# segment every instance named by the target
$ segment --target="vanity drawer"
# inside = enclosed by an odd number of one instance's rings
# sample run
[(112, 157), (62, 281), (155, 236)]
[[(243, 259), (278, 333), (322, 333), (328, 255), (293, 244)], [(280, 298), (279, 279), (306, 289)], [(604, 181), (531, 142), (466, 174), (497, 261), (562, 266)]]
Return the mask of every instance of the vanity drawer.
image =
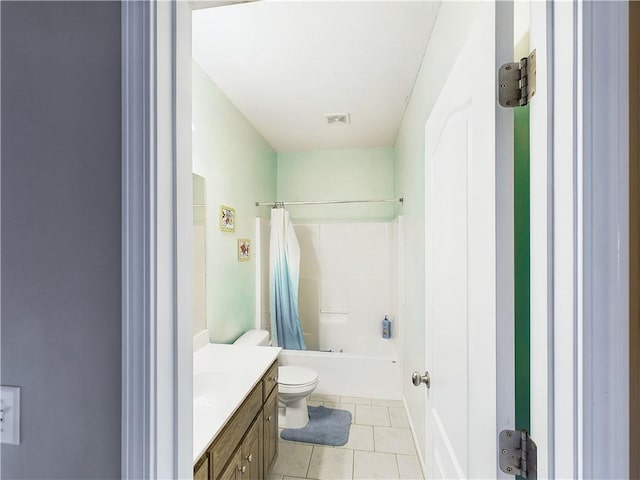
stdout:
[(276, 360), (271, 366), (263, 378), (262, 385), (263, 383), (263, 401), (267, 401), (266, 400), (271, 392), (277, 384), (278, 380), (278, 364)]
[(260, 411), (262, 407), (262, 386), (260, 381), (254, 388), (226, 425), (223, 430), (214, 442), (210, 450), (210, 468), (212, 471), (211, 479), (217, 479), (224, 467), (232, 456), (253, 420)]

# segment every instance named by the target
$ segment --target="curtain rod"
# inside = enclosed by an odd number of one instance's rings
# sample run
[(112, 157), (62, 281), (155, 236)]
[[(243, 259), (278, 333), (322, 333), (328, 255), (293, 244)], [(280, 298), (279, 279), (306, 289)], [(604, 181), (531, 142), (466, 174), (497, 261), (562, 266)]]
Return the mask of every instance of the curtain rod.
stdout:
[(392, 199), (370, 200), (337, 200), (315, 201), (304, 201), (282, 202), (256, 202), (255, 205), (258, 206), (271, 206), (275, 208), (280, 207), (292, 205), (309, 205), (332, 204), (341, 204), (364, 203), (399, 203), (403, 204), (404, 198), (400, 198)]

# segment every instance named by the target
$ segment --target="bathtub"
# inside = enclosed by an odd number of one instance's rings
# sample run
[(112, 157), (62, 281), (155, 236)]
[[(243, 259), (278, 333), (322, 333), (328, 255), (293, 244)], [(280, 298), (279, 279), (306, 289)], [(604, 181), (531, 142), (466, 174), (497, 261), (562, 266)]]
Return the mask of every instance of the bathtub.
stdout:
[(356, 342), (354, 351), (342, 352), (329, 352), (286, 350), (282, 350), (279, 357), (279, 363), (284, 366), (289, 365), (304, 366), (312, 368), (318, 372), (319, 380), (318, 386), (314, 393), (347, 396), (355, 396), (385, 399), (401, 399), (400, 366), (396, 345), (391, 341), (379, 338), (371, 338)]

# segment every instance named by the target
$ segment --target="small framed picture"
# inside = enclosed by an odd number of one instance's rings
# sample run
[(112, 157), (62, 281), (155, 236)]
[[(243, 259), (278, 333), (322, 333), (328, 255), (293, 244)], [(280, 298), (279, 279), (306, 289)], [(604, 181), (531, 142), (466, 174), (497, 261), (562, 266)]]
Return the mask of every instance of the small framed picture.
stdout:
[(249, 261), (251, 252), (250, 243), (250, 239), (238, 239), (238, 261), (242, 262), (243, 261)]
[(234, 208), (224, 205), (220, 205), (220, 229), (225, 232), (235, 232), (235, 225), (236, 213)]

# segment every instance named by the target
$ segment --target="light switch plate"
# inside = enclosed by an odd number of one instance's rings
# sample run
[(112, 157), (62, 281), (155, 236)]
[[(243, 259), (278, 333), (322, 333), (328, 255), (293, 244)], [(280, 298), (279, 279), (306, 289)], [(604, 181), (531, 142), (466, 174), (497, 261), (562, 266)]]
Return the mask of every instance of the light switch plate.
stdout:
[(20, 444), (20, 387), (0, 386), (0, 443), (3, 443), (16, 445)]

